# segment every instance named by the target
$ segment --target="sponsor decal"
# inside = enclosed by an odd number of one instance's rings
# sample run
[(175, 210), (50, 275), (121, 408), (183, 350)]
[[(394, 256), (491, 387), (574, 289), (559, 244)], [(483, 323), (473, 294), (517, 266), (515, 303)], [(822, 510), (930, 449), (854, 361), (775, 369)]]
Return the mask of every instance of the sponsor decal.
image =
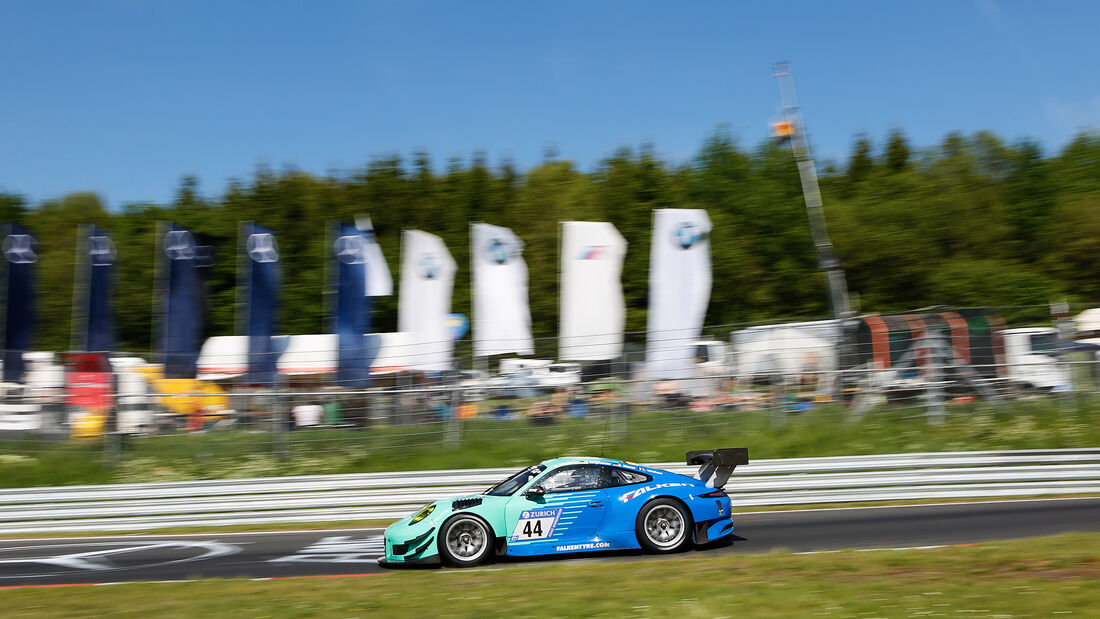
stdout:
[(429, 280), (436, 279), (439, 275), (441, 268), (441, 260), (437, 254), (428, 252), (421, 255), (418, 263), (418, 267), (423, 278)]
[(610, 547), (610, 542), (589, 542), (583, 543), (555, 546), (555, 552), (565, 552), (591, 550), (605, 549)]
[(609, 246), (589, 246), (584, 249), (579, 257), (580, 260), (594, 260), (601, 259)]
[(361, 234), (341, 236), (335, 240), (333, 247), (337, 260), (345, 264), (362, 264), (366, 262), (366, 249), (367, 241)]
[(699, 229), (691, 222), (682, 222), (674, 229), (674, 241), (682, 250), (687, 250), (707, 239), (707, 233)]
[(170, 260), (189, 260), (195, 258), (195, 243), (192, 234), (186, 230), (172, 230), (166, 234), (164, 242), (164, 252)]
[(522, 512), (511, 537), (511, 541), (546, 539), (552, 535), (563, 510), (562, 508), (554, 508), (550, 509), (540, 509), (526, 510)]
[(497, 238), (492, 238), (488, 243), (486, 249), (489, 258), (498, 265), (505, 265), (514, 253), (512, 245), (504, 240)]
[(28, 264), (37, 262), (38, 257), (33, 248), (37, 243), (33, 236), (26, 234), (13, 234), (8, 236), (4, 239), (2, 251), (6, 259), (13, 264)]
[(101, 235), (88, 236), (90, 262), (93, 267), (98, 266), (109, 266), (115, 263), (117, 252), (114, 244), (109, 237)]
[(628, 501), (655, 490), (664, 488), (689, 486), (693, 484), (677, 482), (673, 482), (671, 483), (664, 483), (644, 486), (631, 491), (624, 494), (619, 497), (624, 502)]
[(269, 233), (255, 233), (249, 235), (246, 242), (247, 255), (254, 261), (258, 263), (269, 263), (278, 261), (279, 256), (278, 252), (277, 243), (273, 234)]

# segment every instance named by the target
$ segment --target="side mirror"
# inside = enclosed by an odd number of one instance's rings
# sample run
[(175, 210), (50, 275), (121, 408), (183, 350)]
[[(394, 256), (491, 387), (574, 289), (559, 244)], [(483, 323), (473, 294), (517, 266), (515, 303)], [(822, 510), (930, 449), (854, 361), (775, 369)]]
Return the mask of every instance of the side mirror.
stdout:
[(546, 494), (545, 489), (537, 485), (530, 488), (525, 492), (525, 496), (530, 497), (528, 498), (540, 497)]

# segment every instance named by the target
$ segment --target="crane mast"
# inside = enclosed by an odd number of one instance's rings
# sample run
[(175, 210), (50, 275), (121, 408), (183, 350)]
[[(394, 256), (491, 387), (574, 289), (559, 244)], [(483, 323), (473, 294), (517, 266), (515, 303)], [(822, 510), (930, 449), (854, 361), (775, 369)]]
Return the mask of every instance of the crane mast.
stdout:
[(843, 319), (851, 317), (852, 313), (845, 275), (840, 261), (836, 256), (828, 235), (816, 171), (798, 101), (790, 63), (775, 63), (773, 75), (778, 81), (783, 109), (784, 120), (774, 125), (774, 135), (789, 140), (799, 171), (811, 233), (816, 252), (819, 269), (825, 274), (834, 318)]

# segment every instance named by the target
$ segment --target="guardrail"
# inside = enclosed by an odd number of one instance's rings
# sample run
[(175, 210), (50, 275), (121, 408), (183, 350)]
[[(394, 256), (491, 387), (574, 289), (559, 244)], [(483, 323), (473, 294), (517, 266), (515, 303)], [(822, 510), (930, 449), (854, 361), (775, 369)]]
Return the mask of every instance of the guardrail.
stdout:
[[(221, 526), (255, 524), (386, 519), (403, 517), (428, 501), (477, 493), (514, 471), (515, 467), (442, 471), (417, 471), (60, 487), (6, 489), (0, 492), (0, 534), (55, 532), (140, 530), (185, 526)], [(931, 499), (1100, 493), (1100, 448), (1080, 449), (930, 453), (757, 460), (738, 468), (726, 486), (735, 507), (915, 499)], [(649, 466), (691, 475), (695, 468), (678, 463), (657, 463)]]

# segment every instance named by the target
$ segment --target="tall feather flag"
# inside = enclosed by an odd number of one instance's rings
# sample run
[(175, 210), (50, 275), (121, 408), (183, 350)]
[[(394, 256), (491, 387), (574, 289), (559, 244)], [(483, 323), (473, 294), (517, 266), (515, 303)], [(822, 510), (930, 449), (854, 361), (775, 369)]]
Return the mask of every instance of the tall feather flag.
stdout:
[(475, 356), (485, 356), (508, 353), (532, 356), (534, 349), (528, 300), (528, 270), (522, 255), (524, 244), (510, 229), (483, 223), (471, 224), (473, 275), (473, 331)]
[(163, 357), (165, 378), (195, 378), (205, 306), (204, 293), (205, 274), (199, 271), (213, 263), (209, 247), (197, 245), (190, 230), (168, 223), (163, 229), (161, 248), (167, 259), (163, 269), (166, 291), (163, 301), (164, 307), (161, 328), (161, 349)]
[(243, 245), (247, 259), (246, 266), (246, 330), (248, 337), (248, 360), (247, 383), (255, 385), (273, 385), (277, 379), (277, 365), (279, 354), (273, 347), (273, 337), (276, 333), (280, 291), (280, 267), (278, 247), (275, 235), (270, 229), (251, 222), (242, 226), (245, 237)]
[(704, 209), (657, 209), (654, 213), (654, 228), (652, 237), (646, 358), (647, 372), (650, 378), (685, 379), (695, 376), (693, 342), (699, 338), (710, 296), (712, 282), (709, 241), (711, 223)]
[(3, 382), (23, 383), (25, 371), (23, 353), (31, 346), (35, 324), (34, 283), (34, 266), (37, 261), (37, 242), (30, 230), (23, 226), (12, 223), (2, 242), (2, 250), (7, 266), (5, 297), (6, 312), (5, 317), (3, 365)]
[(87, 285), (83, 308), (85, 312), (81, 348), (86, 351), (95, 352), (110, 352), (114, 346), (114, 322), (112, 301), (117, 255), (116, 247), (107, 231), (94, 225), (82, 226), (83, 232), (84, 266)]
[(625, 307), (621, 281), (622, 267), (628, 243), (611, 223), (603, 222), (587, 222), (569, 221), (562, 223), (559, 360), (606, 360), (618, 358), (622, 353), (624, 335)]
[(369, 216), (356, 218), (356, 226), (362, 233), (367, 241), (366, 249), (365, 286), (365, 296), (391, 296), (393, 292), (393, 279), (383, 255), (375, 234), (373, 224)]
[(451, 254), (440, 237), (420, 230), (406, 229), (402, 233), (401, 277), (398, 310), (398, 330), (409, 334), (412, 343), (409, 347), (409, 366), (420, 371), (443, 371), (453, 368), (453, 341), (444, 321), (451, 310), (453, 287), (457, 266)]
[(367, 278), (368, 238), (354, 225), (341, 222), (338, 226), (338, 234), (333, 246), (333, 256), (336, 266), (337, 303), (335, 325), (338, 340), (337, 383), (349, 387), (361, 388), (369, 386), (369, 370), (376, 350), (369, 347), (366, 334), (370, 327), (370, 315), (371, 301), (367, 294)]

